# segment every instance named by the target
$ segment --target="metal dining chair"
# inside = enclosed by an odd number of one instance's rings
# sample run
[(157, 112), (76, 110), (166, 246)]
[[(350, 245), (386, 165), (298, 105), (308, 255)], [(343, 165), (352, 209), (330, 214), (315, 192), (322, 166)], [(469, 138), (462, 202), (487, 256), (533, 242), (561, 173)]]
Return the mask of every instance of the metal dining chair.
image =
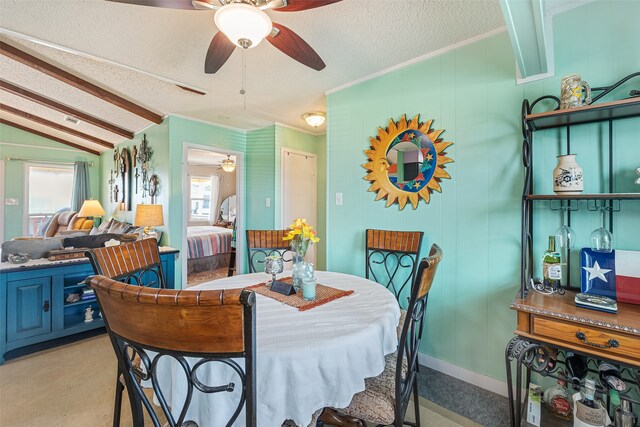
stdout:
[[(247, 251), (249, 270), (250, 274), (264, 269), (264, 261), (267, 256), (276, 255), (282, 256), (284, 262), (288, 262), (292, 260), (293, 254), (289, 241), (284, 241), (283, 238), (288, 234), (289, 230), (246, 230), (247, 246)], [(258, 268), (262, 263), (262, 269)]]
[(366, 229), (366, 257), (365, 274), (367, 279), (371, 278), (389, 289), (395, 296), (399, 303), (402, 294), (406, 286), (414, 281), (424, 233), (415, 231), (397, 231), (373, 229)]
[[(84, 253), (91, 263), (95, 274), (104, 276), (130, 284), (145, 287), (166, 288), (166, 282), (162, 268), (157, 239), (144, 239), (132, 243), (93, 249)], [(120, 369), (117, 374), (113, 426), (120, 426), (122, 396), (125, 385), (124, 377)], [(135, 364), (140, 364), (138, 359)]]
[(156, 239), (144, 239), (131, 243), (94, 249), (84, 252), (90, 261), (95, 273), (101, 275), (127, 283), (140, 286), (166, 288), (166, 282), (163, 271), (158, 246)]
[[(428, 257), (421, 260), (417, 269), (417, 275), (412, 287), (406, 319), (402, 324), (402, 329), (397, 351), (386, 357), (385, 369), (381, 375), (365, 380), (365, 390), (353, 396), (349, 407), (337, 410), (348, 416), (361, 420), (362, 426), (365, 426), (364, 420), (377, 424), (400, 427), (404, 424), (420, 426), (417, 376), (418, 370), (418, 354), (424, 326), (424, 318), (426, 311), (429, 292), (433, 283), (438, 266), (442, 259), (442, 251), (438, 245), (433, 244)], [(413, 393), (416, 423), (404, 421), (408, 404)]]
[[(164, 426), (181, 427), (185, 421), (193, 393), (223, 393), (233, 391), (240, 387), (240, 391), (237, 406), (225, 426), (233, 426), (245, 406), (245, 425), (252, 427), (256, 425), (255, 292), (244, 289), (189, 291), (149, 288), (126, 284), (98, 275), (86, 279), (87, 285), (94, 289), (128, 391), (134, 426), (143, 426), (145, 413), (156, 427)], [(157, 375), (158, 361), (164, 357), (177, 362), (187, 388), (187, 397), (184, 402), (168, 402), (169, 390), (164, 389)], [(212, 364), (225, 365), (239, 380), (225, 384), (213, 385), (208, 382), (205, 374), (199, 372)], [(150, 381), (153, 386), (153, 393), (160, 406), (156, 406), (143, 391), (141, 381)], [(142, 363), (137, 367), (134, 361), (137, 357)], [(242, 367), (236, 359), (245, 359)]]

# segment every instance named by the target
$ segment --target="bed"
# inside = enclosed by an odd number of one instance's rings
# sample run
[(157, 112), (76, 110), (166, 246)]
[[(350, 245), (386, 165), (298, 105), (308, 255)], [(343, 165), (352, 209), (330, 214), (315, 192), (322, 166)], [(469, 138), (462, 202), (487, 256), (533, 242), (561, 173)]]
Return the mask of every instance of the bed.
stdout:
[(187, 254), (188, 274), (228, 267), (231, 249), (231, 243), (233, 230), (228, 228), (213, 226), (189, 226), (187, 229), (187, 243), (188, 249)]

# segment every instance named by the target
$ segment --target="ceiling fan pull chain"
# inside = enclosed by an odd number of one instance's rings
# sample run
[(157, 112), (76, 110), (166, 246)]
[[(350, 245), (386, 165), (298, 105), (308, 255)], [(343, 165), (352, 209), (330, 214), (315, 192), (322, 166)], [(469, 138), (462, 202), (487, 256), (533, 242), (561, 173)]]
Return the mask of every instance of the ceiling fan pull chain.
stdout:
[(242, 50), (242, 87), (240, 91), (240, 93), (243, 97), (243, 110), (246, 110), (246, 93), (245, 89), (246, 77), (246, 73), (245, 54), (245, 50)]

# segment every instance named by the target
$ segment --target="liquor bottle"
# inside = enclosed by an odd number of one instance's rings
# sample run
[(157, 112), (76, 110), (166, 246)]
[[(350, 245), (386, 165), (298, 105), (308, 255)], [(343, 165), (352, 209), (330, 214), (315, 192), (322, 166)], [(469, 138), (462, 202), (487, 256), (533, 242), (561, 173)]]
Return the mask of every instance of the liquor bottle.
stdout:
[(638, 417), (634, 414), (632, 410), (631, 404), (627, 399), (622, 398), (620, 407), (616, 409), (615, 414), (615, 426), (626, 427), (635, 427), (637, 424)]
[(544, 392), (544, 400), (549, 406), (551, 413), (564, 419), (571, 420), (572, 408), (572, 400), (569, 392), (566, 386), (567, 384), (563, 374), (561, 374), (557, 381), (556, 385), (549, 388)]
[(555, 236), (549, 236), (549, 246), (544, 255), (542, 264), (543, 272), (543, 284), (546, 288), (559, 289), (561, 285), (562, 274), (561, 273), (561, 258), (560, 253), (556, 251)]
[(569, 352), (566, 353), (565, 363), (569, 376), (571, 379), (574, 390), (579, 391), (580, 387), (581, 380), (586, 377), (588, 370), (586, 362), (586, 359), (582, 356)]
[(595, 394), (595, 381), (591, 379), (587, 379), (585, 382), (585, 391), (583, 397), (580, 401), (580, 403), (591, 408), (597, 408), (594, 398)]

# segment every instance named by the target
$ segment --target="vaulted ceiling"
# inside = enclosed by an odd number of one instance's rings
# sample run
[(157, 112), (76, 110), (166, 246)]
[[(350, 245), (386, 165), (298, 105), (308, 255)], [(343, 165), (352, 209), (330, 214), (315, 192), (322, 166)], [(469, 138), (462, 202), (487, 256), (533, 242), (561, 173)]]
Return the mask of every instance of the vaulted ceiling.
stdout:
[[(237, 48), (224, 66), (214, 75), (204, 73), (204, 58), (211, 39), (217, 30), (213, 21), (214, 11), (180, 10), (128, 5), (98, 0), (1, 0), (0, 5), (0, 35), (3, 42), (129, 101), (160, 116), (174, 114), (247, 130), (257, 129), (277, 122), (309, 131), (301, 116), (305, 112), (325, 109), (325, 92), (457, 43), (502, 28), (503, 20), (498, 0), (347, 0), (320, 8), (297, 12), (267, 11), (273, 20), (292, 29), (307, 41), (324, 60), (327, 68), (318, 72), (301, 65), (265, 42), (244, 52)], [(3, 81), (0, 97), (2, 120), (40, 131), (96, 151), (102, 151), (127, 137), (81, 118), (79, 124), (71, 124), (65, 117), (74, 115), (43, 105), (7, 87), (15, 86), (51, 99), (127, 131), (137, 132), (154, 122), (104, 100), (105, 96), (96, 96), (4, 55), (0, 55), (0, 77)], [(77, 131), (74, 135), (51, 128), (48, 121)], [(243, 86), (243, 60), (245, 97), (238, 93)], [(178, 85), (204, 93), (182, 89)], [(312, 130), (322, 134), (324, 128)], [(81, 134), (91, 135), (94, 139), (88, 139)]]

